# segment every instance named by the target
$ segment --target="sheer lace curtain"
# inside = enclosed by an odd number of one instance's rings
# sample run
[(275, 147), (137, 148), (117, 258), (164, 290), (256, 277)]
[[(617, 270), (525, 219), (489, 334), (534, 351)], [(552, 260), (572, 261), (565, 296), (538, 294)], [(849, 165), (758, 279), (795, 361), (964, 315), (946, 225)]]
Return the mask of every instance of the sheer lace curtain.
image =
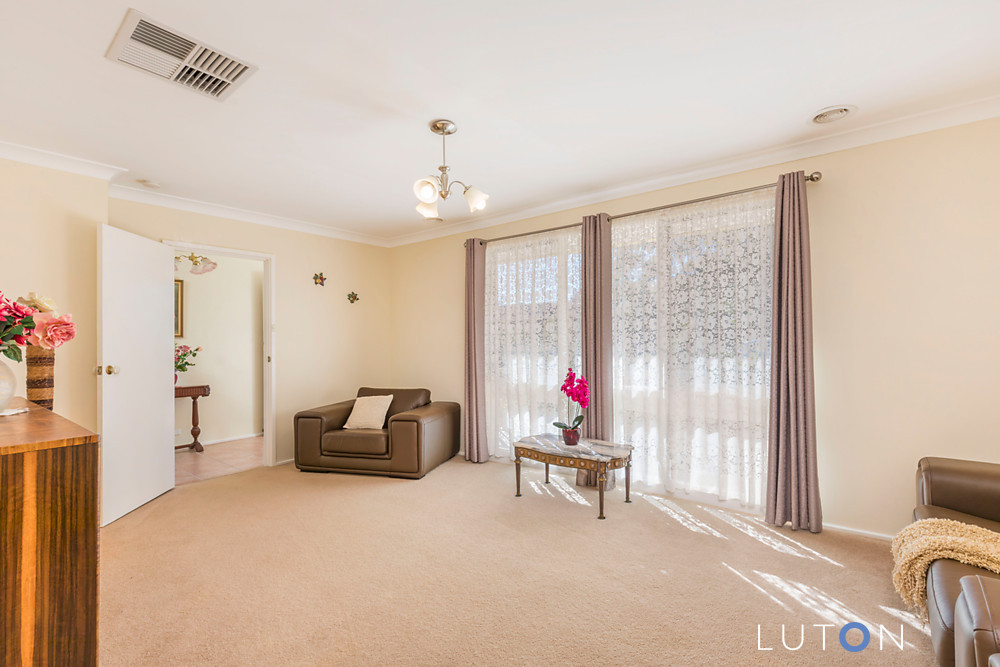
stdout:
[(581, 230), (574, 228), (488, 243), (486, 249), (485, 312), (485, 393), (487, 440), (490, 455), (512, 458), (512, 444), (524, 436), (554, 431), (551, 422), (567, 418), (567, 401), (559, 390), (568, 367), (580, 368), (581, 348)]
[(756, 508), (762, 504), (766, 465), (769, 405), (774, 189), (763, 190), (614, 220), (612, 227), (613, 263), (612, 275), (613, 400), (614, 440), (634, 445), (632, 474), (634, 480), (670, 491), (703, 492)]

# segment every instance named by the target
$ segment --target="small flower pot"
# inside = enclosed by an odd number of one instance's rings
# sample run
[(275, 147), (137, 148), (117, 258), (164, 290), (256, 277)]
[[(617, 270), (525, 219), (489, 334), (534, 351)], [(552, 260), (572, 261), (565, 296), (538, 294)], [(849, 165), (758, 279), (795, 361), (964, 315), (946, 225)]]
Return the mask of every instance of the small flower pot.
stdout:
[(574, 446), (578, 445), (580, 437), (580, 433), (579, 429), (563, 429), (562, 432), (564, 442), (566, 446)]

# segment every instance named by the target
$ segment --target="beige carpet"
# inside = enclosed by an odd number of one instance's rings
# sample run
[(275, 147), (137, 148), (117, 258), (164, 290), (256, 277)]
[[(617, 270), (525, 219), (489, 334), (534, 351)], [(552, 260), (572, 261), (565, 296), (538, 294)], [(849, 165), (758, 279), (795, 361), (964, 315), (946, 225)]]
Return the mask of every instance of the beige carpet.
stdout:
[[(623, 485), (609, 494), (605, 521), (596, 520), (597, 492), (568, 484), (569, 474), (544, 487), (540, 467), (525, 467), (522, 498), (513, 498), (514, 467), (497, 463), (474, 465), (455, 459), (418, 481), (346, 475), (300, 473), (289, 465), (255, 470), (179, 487), (105, 528), (101, 535), (101, 661), (103, 665), (467, 665), (933, 664), (929, 637), (909, 623), (892, 585), (888, 542), (832, 531), (817, 535), (771, 530), (748, 515), (683, 501), (633, 494), (633, 504), (623, 504)], [(859, 620), (874, 630), (866, 650), (848, 654), (837, 641), (841, 626)], [(886, 635), (879, 651), (879, 623), (898, 635), (903, 624), (903, 651)], [(782, 623), (789, 647), (800, 643), (800, 625), (806, 625), (803, 646), (795, 652), (782, 647)], [(860, 644), (863, 635), (855, 629), (846, 634), (849, 643)], [(831, 624), (822, 650), (822, 623)]]

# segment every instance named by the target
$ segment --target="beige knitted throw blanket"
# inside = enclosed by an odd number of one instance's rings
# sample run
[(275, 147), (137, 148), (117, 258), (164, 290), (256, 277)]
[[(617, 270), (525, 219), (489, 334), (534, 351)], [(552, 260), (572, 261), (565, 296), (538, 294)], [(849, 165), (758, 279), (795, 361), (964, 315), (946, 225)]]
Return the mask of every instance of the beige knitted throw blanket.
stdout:
[(981, 527), (952, 520), (931, 518), (916, 521), (899, 532), (892, 541), (892, 554), (894, 559), (893, 580), (896, 589), (908, 607), (915, 610), (923, 621), (927, 620), (926, 580), (928, 569), (933, 561), (939, 559), (950, 559), (1000, 573), (1000, 533)]

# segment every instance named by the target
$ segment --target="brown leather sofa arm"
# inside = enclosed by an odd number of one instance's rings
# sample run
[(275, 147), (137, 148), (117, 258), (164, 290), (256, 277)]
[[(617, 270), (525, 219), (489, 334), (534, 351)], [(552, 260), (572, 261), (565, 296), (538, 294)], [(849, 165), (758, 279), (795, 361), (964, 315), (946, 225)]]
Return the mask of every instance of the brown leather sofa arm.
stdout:
[(355, 399), (349, 400), (312, 409), (298, 412), (295, 416), (296, 424), (301, 419), (320, 419), (319, 435), (329, 431), (343, 428), (354, 406)]
[(1000, 579), (981, 576), (963, 576), (960, 581), (962, 591), (956, 604), (955, 615), (955, 627), (956, 667), (986, 667), (992, 656), (1000, 652)]
[(934, 457), (925, 457), (919, 461), (916, 476), (918, 504), (942, 507), (1000, 522), (1000, 464)]
[(393, 453), (394, 464), (398, 463), (398, 472), (412, 473), (420, 477), (457, 454), (459, 449), (460, 437), (460, 407), (458, 403), (450, 402), (433, 402), (426, 405), (399, 413), (390, 418), (388, 427), (389, 431), (390, 447)]
[(459, 403), (436, 401), (420, 407), (396, 414), (389, 419), (390, 424), (396, 421), (416, 421), (424, 423), (429, 423), (436, 420), (451, 418), (459, 409)]

